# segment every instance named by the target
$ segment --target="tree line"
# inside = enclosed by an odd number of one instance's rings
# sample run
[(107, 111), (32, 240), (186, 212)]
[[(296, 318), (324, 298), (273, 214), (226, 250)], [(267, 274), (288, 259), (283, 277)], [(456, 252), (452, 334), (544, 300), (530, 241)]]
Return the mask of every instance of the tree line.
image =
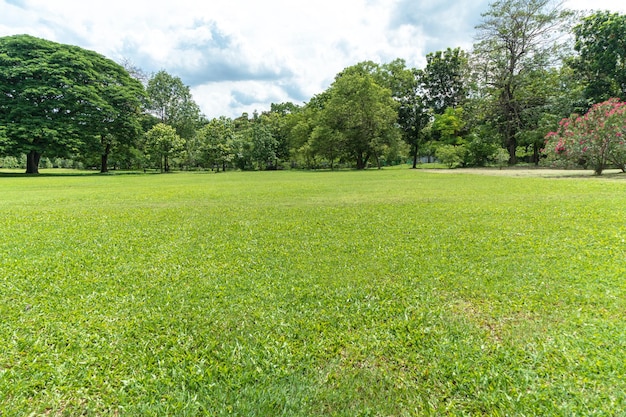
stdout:
[[(434, 158), (450, 166), (483, 166), (489, 164), (539, 163), (543, 159), (554, 160), (569, 154), (566, 149), (546, 146), (563, 119), (587, 112), (599, 103), (626, 99), (626, 15), (601, 11), (582, 16), (548, 0), (507, 0), (490, 3), (477, 27), (472, 51), (451, 48), (427, 54), (425, 68), (409, 68), (401, 58), (388, 63), (360, 62), (342, 70), (327, 89), (303, 104), (275, 103), (265, 112), (206, 119), (181, 79), (164, 71), (148, 76), (128, 63), (119, 64), (94, 52), (25, 35), (0, 38), (0, 157), (26, 161), (26, 173), (37, 173), (43, 155), (48, 160), (73, 161), (85, 167), (97, 167), (103, 172), (113, 169), (187, 169), (240, 170), (296, 168), (378, 167), (410, 161), (415, 168), (420, 160)], [(574, 162), (582, 165), (593, 159), (579, 152)], [(620, 135), (626, 124), (618, 121), (611, 133)]]

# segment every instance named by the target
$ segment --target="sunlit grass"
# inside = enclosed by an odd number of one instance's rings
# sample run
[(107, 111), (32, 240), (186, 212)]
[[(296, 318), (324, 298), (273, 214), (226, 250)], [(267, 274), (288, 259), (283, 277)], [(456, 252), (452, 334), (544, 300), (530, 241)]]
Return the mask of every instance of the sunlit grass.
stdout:
[(626, 182), (593, 178), (573, 179), (511, 178), (389, 169), (363, 172), (313, 172), (21, 177), (0, 178), (2, 236), (0, 251), (0, 415), (346, 415), (615, 415), (626, 408), (626, 261)]

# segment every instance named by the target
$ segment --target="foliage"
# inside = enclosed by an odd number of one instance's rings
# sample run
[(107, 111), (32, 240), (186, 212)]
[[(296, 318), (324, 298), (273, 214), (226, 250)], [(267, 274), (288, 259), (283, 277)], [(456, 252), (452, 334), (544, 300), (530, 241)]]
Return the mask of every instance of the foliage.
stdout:
[(398, 118), (397, 103), (392, 99), (391, 91), (377, 84), (373, 76), (349, 70), (339, 75), (329, 90), (329, 97), (323, 108), (321, 121), (326, 127), (334, 132), (339, 141), (342, 154), (352, 159), (356, 164), (357, 169), (365, 169), (370, 158), (374, 158), (379, 166), (379, 159), (386, 149), (399, 139), (396, 124)]
[(516, 178), (426, 173), (419, 170), (389, 169), (378, 172), (304, 173), (298, 172), (150, 175), (84, 175), (5, 178), (0, 183), (1, 230), (0, 253), (0, 405), (3, 415), (178, 416), (287, 415), (291, 416), (418, 415), (619, 415), (626, 407), (626, 296), (623, 282), (626, 232), (620, 207), (626, 206), (626, 183), (595, 178)]
[(8, 169), (24, 167), (23, 166), (20, 162), (17, 157), (11, 156), (7, 156), (5, 157), (1, 157), (0, 160), (0, 168), (10, 168)]
[(585, 95), (589, 104), (598, 103), (614, 97), (626, 100), (626, 36), (626, 15), (604, 11), (599, 11), (583, 18), (579, 24), (572, 29), (575, 37), (575, 44), (574, 48), (579, 54), (570, 61), (570, 64), (585, 83)]
[(263, 119), (255, 111), (250, 127), (247, 132), (250, 144), (252, 145), (252, 151), (251, 155), (254, 161), (256, 162), (259, 169), (277, 169), (278, 163), (278, 151), (279, 143), (271, 133)]
[(450, 144), (442, 144), (437, 147), (435, 152), (435, 156), (440, 162), (444, 164), (449, 168), (453, 168), (461, 164), (466, 156), (467, 150), (463, 144), (458, 146)]
[(434, 121), (431, 129), (438, 134), (439, 141), (445, 144), (452, 145), (459, 145), (463, 143), (463, 139), (460, 135), (464, 127), (463, 112), (463, 107), (455, 108), (449, 107), (441, 114), (435, 115)]
[(504, 149), (503, 148), (499, 148), (493, 153), (491, 157), (494, 163), (501, 169), (505, 166), (508, 165), (509, 156), (508, 152)]
[(185, 140), (178, 135), (173, 127), (162, 123), (158, 123), (146, 133), (144, 148), (150, 160), (157, 161), (158, 166), (162, 172), (170, 172), (170, 159), (179, 156), (185, 151)]
[(491, 3), (488, 10), (483, 15), (483, 20), (477, 27), (477, 42), (474, 46), (474, 64), (479, 82), (478, 87), (484, 100), (489, 103), (489, 109), (484, 116), (496, 126), (510, 155), (510, 163), (516, 163), (515, 151), (517, 147), (518, 134), (522, 129), (523, 122), (521, 118), (527, 107), (534, 107), (534, 102), (521, 100), (528, 76), (534, 72), (544, 70), (554, 65), (564, 47), (559, 38), (565, 31), (573, 13), (561, 8), (562, 3), (549, 0), (504, 0)]
[(136, 140), (159, 122), (172, 126), (185, 141), (186, 153), (175, 161), (182, 168), (254, 169), (355, 167), (359, 169), (412, 159), (415, 168), (420, 156), (431, 158), (441, 144), (457, 145), (461, 166), (482, 166), (499, 159), (498, 147), (504, 146), (509, 151), (509, 164), (521, 161), (538, 164), (545, 136), (565, 116), (586, 111), (592, 102), (609, 94), (620, 98), (624, 91), (624, 33), (625, 17), (617, 13), (597, 12), (583, 18), (570, 34), (575, 38), (575, 56), (567, 56), (572, 36), (565, 36), (575, 15), (553, 0), (503, 0), (490, 3), (476, 29), (476, 42), (471, 53), (452, 47), (427, 54), (425, 68), (409, 68), (403, 58), (381, 63), (363, 61), (339, 71), (333, 84), (301, 107), (292, 103), (273, 103), (269, 111), (233, 118), (222, 117), (209, 122), (201, 115), (188, 86), (179, 78), (162, 70), (150, 77), (127, 60), (121, 67), (94, 53), (26, 36), (0, 38), (0, 84), (8, 93), (0, 94), (0, 155), (27, 155), (27, 172), (35, 170), (44, 151), (52, 165), (57, 157), (107, 171), (107, 166), (131, 168), (150, 164)]
[(621, 102), (617, 97), (595, 105), (583, 116), (573, 115), (569, 118), (563, 119), (559, 124), (559, 130), (548, 134), (545, 151), (552, 160), (560, 160), (571, 163), (590, 165), (599, 176), (610, 162), (626, 172), (626, 103)]
[(198, 138), (201, 144), (201, 158), (207, 167), (215, 167), (219, 172), (220, 166), (224, 172), (229, 163), (233, 161), (235, 157), (234, 140), (234, 125), (230, 119), (221, 116), (219, 119), (214, 119), (198, 131)]
[(486, 137), (481, 135), (471, 135), (466, 145), (466, 149), (467, 151), (465, 155), (464, 165), (469, 166), (484, 166), (489, 162), (495, 159), (498, 161), (502, 154), (503, 147)]
[(167, 124), (175, 128), (178, 135), (185, 139), (191, 139), (200, 120), (200, 109), (193, 99), (189, 87), (185, 85), (179, 77), (173, 76), (162, 70), (153, 75), (149, 80), (146, 88), (148, 96), (148, 109), (159, 119), (161, 123)]
[(40, 156), (45, 153), (52, 157), (69, 157), (94, 150), (106, 156), (118, 143), (127, 143), (137, 138), (139, 134), (138, 119), (143, 88), (139, 82), (131, 78), (121, 66), (98, 54), (75, 46), (63, 45), (26, 35), (19, 35), (0, 38), (0, 126), (4, 126), (4, 139), (0, 138), (0, 151), (14, 155), (28, 154), (27, 173), (37, 173)]
[(468, 54), (459, 48), (451, 49), (449, 48), (444, 51), (439, 51), (427, 54), (426, 58), (427, 62), (425, 69), (421, 73), (421, 80), (423, 86), (426, 105), (431, 108), (435, 114), (442, 114), (449, 108), (455, 108), (461, 106), (467, 97), (468, 91), (469, 61)]

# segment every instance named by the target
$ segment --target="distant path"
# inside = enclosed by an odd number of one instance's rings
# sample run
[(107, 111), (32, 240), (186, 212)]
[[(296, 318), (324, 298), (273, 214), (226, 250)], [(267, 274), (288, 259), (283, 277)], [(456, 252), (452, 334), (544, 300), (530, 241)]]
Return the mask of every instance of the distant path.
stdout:
[[(495, 168), (467, 168), (445, 169), (424, 169), (420, 171), (435, 173), (448, 174), (475, 174), (496, 176), (519, 177), (533, 177), (556, 178), (568, 178), (595, 177), (593, 170), (571, 170), (543, 168), (515, 167), (501, 169)], [(626, 179), (626, 174), (622, 173), (619, 169), (604, 170), (601, 178), (622, 179)]]

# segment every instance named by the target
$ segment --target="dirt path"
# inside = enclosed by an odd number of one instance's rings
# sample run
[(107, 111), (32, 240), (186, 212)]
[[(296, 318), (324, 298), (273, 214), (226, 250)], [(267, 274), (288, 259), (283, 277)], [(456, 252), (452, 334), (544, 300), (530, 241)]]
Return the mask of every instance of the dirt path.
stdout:
[[(575, 170), (553, 169), (544, 168), (514, 167), (501, 169), (495, 168), (468, 168), (446, 169), (425, 169), (422, 171), (444, 174), (472, 174), (498, 176), (517, 177), (532, 177), (555, 178), (578, 178), (595, 177), (593, 170)], [(626, 175), (617, 169), (612, 169), (603, 171), (601, 178), (622, 179), (626, 179)]]

